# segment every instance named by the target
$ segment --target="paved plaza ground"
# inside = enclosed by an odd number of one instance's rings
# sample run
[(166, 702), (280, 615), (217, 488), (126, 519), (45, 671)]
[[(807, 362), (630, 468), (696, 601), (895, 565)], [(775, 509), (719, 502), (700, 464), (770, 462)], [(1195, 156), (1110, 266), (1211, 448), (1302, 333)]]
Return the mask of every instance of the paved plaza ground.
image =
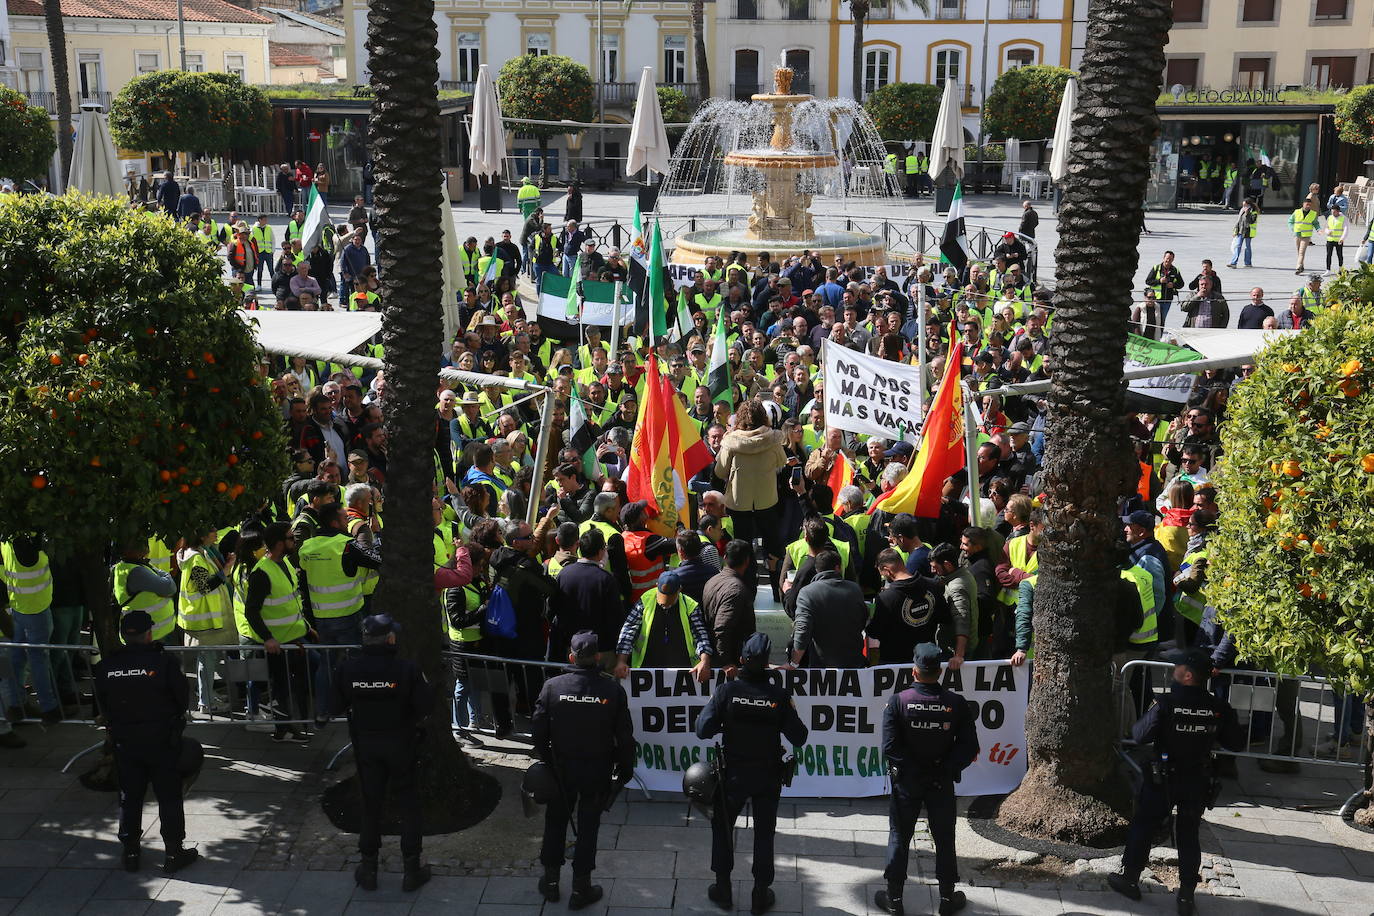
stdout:
[[(92, 728), (76, 725), (19, 727), (29, 747), (0, 753), (0, 914), (440, 913), (506, 915), (564, 912), (566, 904), (543, 905), (534, 888), (540, 821), (524, 819), (515, 790), (528, 745), (491, 741), (471, 757), (503, 786), (502, 800), (490, 819), (462, 833), (427, 839), (426, 851), (437, 875), (420, 893), (402, 895), (396, 841), (387, 840), (381, 889), (373, 894), (355, 890), (351, 876), (357, 837), (336, 832), (318, 809), (321, 790), (352, 771), (347, 755), (337, 773), (324, 767), (346, 738), (344, 725), (331, 725), (306, 746), (283, 746), (234, 725), (198, 726), (194, 733), (208, 748), (205, 770), (187, 800), (187, 837), (206, 858), (171, 880), (157, 876), (162, 851), (154, 805), (146, 813), (144, 871), (132, 876), (119, 870), (115, 795), (88, 791), (76, 781), (85, 761), (65, 775), (60, 768), (76, 752), (98, 739)], [(1368, 916), (1374, 912), (1374, 837), (1345, 825), (1334, 812), (1357, 786), (1357, 770), (1305, 765), (1299, 776), (1271, 775), (1242, 760), (1239, 780), (1227, 782), (1220, 806), (1208, 812), (1203, 831), (1205, 892), (1198, 900), (1202, 914)], [(619, 800), (603, 826), (597, 880), (608, 892), (588, 913), (637, 914), (719, 912), (706, 898), (710, 833), (677, 796), (646, 800), (637, 792)], [(1174, 912), (1168, 851), (1163, 849), (1143, 902), (1134, 905), (1107, 890), (1103, 876), (1114, 864), (1110, 858), (1042, 857), (1027, 844), (1011, 846), (983, 820), (960, 818), (958, 845), (972, 913), (1020, 916)], [(780, 811), (777, 868), (778, 913), (870, 913), (886, 845), (886, 801), (842, 800), (784, 801)], [(1136, 286), (1164, 248), (1176, 250), (1185, 279), (1192, 279), (1199, 257), (1226, 260), (1233, 216), (1219, 211), (1151, 214)], [(1253, 285), (1264, 286), (1277, 312), (1300, 281), (1293, 275), (1292, 246), (1282, 215), (1268, 214), (1261, 221), (1253, 269), (1220, 272), (1234, 315)], [(908, 913), (930, 912), (934, 868), (928, 836), (919, 835), (906, 902)], [(481, 214), (472, 199), (453, 210), (460, 237), (520, 228), (511, 200), (505, 214)], [(969, 196), (969, 224), (1014, 228), (1020, 207), (1013, 198)], [(631, 196), (587, 193), (583, 210), (591, 223), (630, 222)], [(1041, 203), (1042, 277), (1049, 275), (1056, 232), (1048, 203)], [(736, 902), (747, 899), (750, 829), (739, 830)], [(911, 204), (911, 214), (934, 219), (928, 202)]]

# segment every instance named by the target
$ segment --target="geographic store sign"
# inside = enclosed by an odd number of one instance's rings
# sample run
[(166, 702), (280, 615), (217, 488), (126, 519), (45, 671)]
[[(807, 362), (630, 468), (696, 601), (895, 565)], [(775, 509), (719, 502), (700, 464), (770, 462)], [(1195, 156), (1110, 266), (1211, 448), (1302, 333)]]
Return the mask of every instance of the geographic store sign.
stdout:
[[(798, 759), (797, 773), (784, 795), (792, 797), (867, 797), (888, 794), (888, 773), (882, 749), (882, 717), (888, 698), (913, 682), (909, 664), (858, 669), (804, 669), (772, 671), (771, 677), (791, 690), (799, 715), (810, 731), (805, 746), (787, 748)], [(636, 739), (636, 773), (649, 791), (681, 791), (683, 773), (692, 763), (715, 756), (714, 745), (694, 736), (695, 721), (725, 675), (718, 671), (708, 684), (697, 684), (690, 669), (633, 669), (624, 683)], [(966, 663), (961, 669), (944, 671), (943, 685), (959, 693), (970, 705), (978, 732), (981, 753), (956, 786), (957, 795), (1004, 794), (1018, 786), (1025, 772), (1025, 713), (1028, 697), (1028, 668), (995, 661)]]
[(1286, 90), (1275, 88), (1246, 87), (1242, 86), (1214, 89), (1204, 87), (1189, 89), (1180, 84), (1176, 84), (1169, 89), (1176, 102), (1184, 104), (1286, 104), (1282, 94)]

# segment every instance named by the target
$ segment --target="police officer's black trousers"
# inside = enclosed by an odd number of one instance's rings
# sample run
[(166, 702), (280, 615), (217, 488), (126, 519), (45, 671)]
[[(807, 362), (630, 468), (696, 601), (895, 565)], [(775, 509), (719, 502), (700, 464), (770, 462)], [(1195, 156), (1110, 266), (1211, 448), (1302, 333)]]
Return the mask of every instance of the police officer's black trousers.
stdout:
[(567, 832), (572, 810), (576, 808), (577, 834), (572, 866), (574, 877), (590, 876), (596, 866), (596, 852), (601, 818), (611, 786), (609, 762), (604, 763), (569, 761), (567, 766), (559, 769), (558, 776), (561, 789), (546, 806), (544, 834), (540, 860), (547, 869), (560, 869), (564, 863)]
[(1176, 845), (1178, 853), (1180, 888), (1190, 890), (1197, 886), (1201, 861), (1199, 830), (1205, 807), (1205, 785), (1181, 785), (1174, 783), (1167, 789), (1154, 783), (1147, 777), (1137, 796), (1135, 809), (1122, 859), (1123, 870), (1128, 877), (1136, 878), (1147, 864), (1153, 836), (1172, 809), (1176, 809), (1175, 826)]
[(401, 820), (400, 847), (404, 857), (418, 856), (421, 851), (421, 812), (416, 783), (416, 750), (410, 743), (389, 733), (378, 733), (361, 739), (355, 734), (353, 746), (358, 777), (363, 799), (362, 819), (359, 840), (359, 852), (365, 856), (376, 856), (380, 848), (382, 809), (389, 785), (394, 799), (400, 808)]
[(724, 805), (717, 804), (712, 822), (712, 845), (711, 868), (721, 882), (728, 882), (734, 863), (733, 835), (735, 824), (746, 803), (750, 801), (753, 820), (754, 856), (752, 872), (755, 886), (768, 887), (773, 883), (775, 874), (774, 849), (777, 815), (781, 786), (775, 782), (771, 784), (748, 783), (731, 781), (726, 784)]
[(142, 832), (142, 810), (148, 786), (152, 786), (159, 808), (161, 833), (166, 850), (180, 850), (185, 834), (181, 776), (178, 767), (181, 744), (180, 737), (169, 733), (166, 737), (121, 741), (115, 743), (115, 758), (119, 787), (121, 812), (117, 838), (127, 847), (138, 846)]
[(899, 886), (906, 881), (908, 874), (909, 850), (917, 822), (923, 806), (936, 851), (936, 876), (943, 893), (959, 881), (955, 848), (956, 804), (952, 781), (929, 777), (914, 777), (893, 781), (889, 817), (890, 825), (888, 851), (884, 877), (889, 886)]

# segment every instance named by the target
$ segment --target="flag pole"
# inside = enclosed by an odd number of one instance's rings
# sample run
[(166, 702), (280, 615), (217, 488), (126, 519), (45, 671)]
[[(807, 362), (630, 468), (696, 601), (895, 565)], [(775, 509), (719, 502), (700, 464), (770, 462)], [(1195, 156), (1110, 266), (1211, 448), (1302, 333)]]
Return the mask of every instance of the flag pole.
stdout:
[(620, 311), (623, 281), (617, 280), (614, 285), (612, 311), (612, 322), (610, 340), (610, 350), (609, 357), (614, 360), (618, 353), (618, 348), (621, 329)]
[(544, 391), (544, 401), (541, 413), (540, 429), (536, 448), (534, 473), (527, 505), (527, 523), (533, 528), (538, 520), (540, 498), (543, 488), (555, 398), (553, 388)]
[(927, 376), (926, 332), (925, 322), (926, 318), (926, 301), (925, 284), (919, 278), (918, 271), (917, 284), (917, 319), (918, 325), (917, 334), (919, 383), (917, 395), (918, 411), (923, 426), (924, 422), (928, 381)]
[(981, 497), (977, 463), (977, 426), (974, 416), (974, 393), (965, 385), (962, 401), (964, 417), (964, 430), (966, 457), (966, 464), (968, 471), (970, 503), (970, 524), (974, 527), (981, 527), (980, 523), (981, 507), (980, 503)]

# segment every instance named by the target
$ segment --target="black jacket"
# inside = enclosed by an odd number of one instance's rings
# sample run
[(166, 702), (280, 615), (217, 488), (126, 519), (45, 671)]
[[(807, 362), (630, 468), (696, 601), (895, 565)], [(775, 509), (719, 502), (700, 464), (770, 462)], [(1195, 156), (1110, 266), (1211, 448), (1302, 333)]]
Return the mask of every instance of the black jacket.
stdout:
[(733, 783), (750, 782), (765, 788), (776, 786), (779, 776), (783, 737), (792, 745), (804, 745), (808, 736), (808, 729), (798, 715), (790, 693), (767, 679), (767, 673), (743, 669), (740, 677), (725, 682), (718, 687), (698, 717), (695, 728), (697, 737), (706, 740), (722, 733), (727, 780)]
[(350, 735), (354, 742), (411, 741), (416, 739), (418, 726), (433, 704), (434, 692), (415, 663), (399, 657), (393, 645), (371, 645), (363, 647), (360, 654), (345, 658), (335, 669), (333, 681), (335, 709), (348, 712)]
[(883, 749), (889, 764), (897, 769), (899, 780), (903, 782), (924, 778), (958, 780), (959, 775), (979, 754), (979, 743), (975, 724), (966, 701), (956, 693), (934, 684), (916, 682), (906, 689), (893, 694), (885, 707), (883, 717)]
[(97, 708), (107, 721), (111, 737), (117, 742), (158, 743), (178, 738), (185, 723), (184, 718), (189, 699), (188, 681), (176, 659), (157, 642), (147, 644), (121, 646), (96, 665), (94, 691)]
[(564, 565), (557, 578), (559, 594), (555, 606), (554, 632), (551, 637), (550, 660), (564, 661), (571, 636), (581, 630), (592, 630), (597, 634), (600, 646), (609, 648), (615, 645), (626, 616), (625, 606), (620, 587), (613, 575), (597, 564), (580, 560)]
[(636, 748), (626, 694), (619, 682), (595, 667), (573, 668), (546, 681), (535, 704), (532, 720), (532, 739), (538, 758), (564, 769), (570, 763), (606, 766), (609, 778), (609, 767), (613, 762), (625, 782), (633, 771)]

